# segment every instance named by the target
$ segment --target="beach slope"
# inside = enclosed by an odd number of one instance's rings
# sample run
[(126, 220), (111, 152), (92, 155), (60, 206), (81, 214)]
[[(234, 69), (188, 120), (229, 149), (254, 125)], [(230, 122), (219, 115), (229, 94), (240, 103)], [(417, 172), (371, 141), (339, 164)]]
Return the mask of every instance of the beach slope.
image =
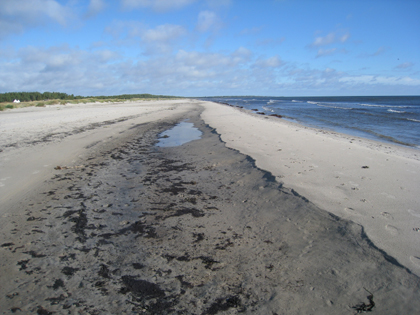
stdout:
[(324, 130), (310, 128), (274, 117), (261, 116), (238, 108), (212, 103), (206, 103), (206, 111), (201, 115), (206, 122), (217, 130), (226, 145), (254, 158), (257, 166), (272, 173), (278, 181), (293, 189), (321, 208), (342, 218), (351, 220), (364, 226), (366, 233), (375, 244), (409, 268), (414, 273), (420, 276), (420, 197), (419, 193), (420, 181), (420, 150), (383, 143)]
[[(246, 117), (249, 131), (255, 118), (260, 126), (271, 126), (270, 122), (221, 105), (191, 100), (131, 103), (33, 109), (0, 113), (0, 120), (5, 123), (19, 120), (23, 126), (20, 132), (17, 127), (2, 140), (1, 164), (2, 180), (0, 235), (1, 269), (0, 305), (2, 313), (83, 314), (350, 314), (372, 310), (382, 314), (413, 314), (420, 308), (419, 279), (410, 268), (375, 244), (367, 234), (367, 227), (326, 211), (296, 186), (289, 186), (285, 177), (260, 162), (258, 154), (241, 152), (248, 135), (242, 126), (238, 131), (225, 129)], [(202, 133), (201, 138), (175, 147), (156, 147), (161, 133), (186, 120)], [(257, 149), (260, 142), (270, 145), (270, 137), (251, 143)], [(286, 143), (278, 149), (288, 150)]]

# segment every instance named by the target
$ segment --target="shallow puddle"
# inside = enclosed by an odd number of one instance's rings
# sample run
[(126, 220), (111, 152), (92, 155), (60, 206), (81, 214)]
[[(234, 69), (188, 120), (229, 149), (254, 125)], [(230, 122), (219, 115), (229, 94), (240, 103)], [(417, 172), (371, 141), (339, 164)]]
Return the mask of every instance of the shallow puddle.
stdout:
[(179, 146), (193, 140), (197, 140), (201, 138), (202, 133), (199, 129), (195, 128), (193, 123), (187, 122), (181, 122), (174, 127), (161, 133), (159, 141), (155, 146), (162, 147), (170, 147)]

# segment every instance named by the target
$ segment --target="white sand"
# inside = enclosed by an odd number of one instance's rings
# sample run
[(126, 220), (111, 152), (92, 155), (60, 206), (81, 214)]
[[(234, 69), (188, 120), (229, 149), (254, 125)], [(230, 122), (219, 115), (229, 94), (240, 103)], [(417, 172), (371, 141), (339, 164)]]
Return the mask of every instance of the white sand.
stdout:
[(327, 131), (309, 128), (274, 117), (267, 117), (224, 105), (206, 102), (202, 118), (219, 133), (228, 146), (254, 158), (257, 166), (272, 173), (281, 182), (320, 207), (336, 215), (363, 225), (367, 234), (375, 244), (419, 276), (420, 274), (420, 151), (413, 149), (391, 145)]

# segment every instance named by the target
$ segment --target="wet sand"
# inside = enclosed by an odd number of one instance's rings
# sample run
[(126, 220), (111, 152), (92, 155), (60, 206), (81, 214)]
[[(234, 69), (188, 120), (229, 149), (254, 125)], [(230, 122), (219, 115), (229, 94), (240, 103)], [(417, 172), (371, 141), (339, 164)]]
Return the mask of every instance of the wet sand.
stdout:
[[(34, 128), (32, 135), (17, 141), (3, 138), (1, 157), (2, 184), (0, 233), (1, 275), (0, 302), (2, 313), (79, 314), (353, 314), (359, 311), (372, 309), (379, 314), (414, 314), (420, 307), (419, 278), (396, 259), (377, 247), (369, 238), (361, 225), (339, 217), (320, 208), (304, 195), (281, 182), (271, 173), (257, 167), (257, 159), (226, 146), (217, 130), (202, 118), (206, 115), (200, 102), (184, 100), (145, 104), (126, 104), (131, 115), (116, 117), (106, 123), (76, 120), (81, 125), (46, 138), (44, 131)], [(186, 119), (203, 133), (201, 138), (176, 147), (156, 147), (159, 134)], [(102, 110), (91, 112), (96, 115), (104, 111), (107, 105)]]

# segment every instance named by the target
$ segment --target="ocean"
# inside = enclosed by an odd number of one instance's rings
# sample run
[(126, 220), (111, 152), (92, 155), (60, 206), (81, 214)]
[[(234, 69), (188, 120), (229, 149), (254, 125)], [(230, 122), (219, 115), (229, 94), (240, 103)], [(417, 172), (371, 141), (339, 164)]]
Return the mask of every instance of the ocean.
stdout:
[(275, 114), (280, 115), (285, 119), (312, 127), (330, 130), (355, 136), (412, 147), (420, 149), (420, 96), (403, 96), (345, 97), (268, 97), (242, 96), (240, 97), (206, 97), (201, 99), (229, 104), (251, 110), (255, 110), (266, 115)]

